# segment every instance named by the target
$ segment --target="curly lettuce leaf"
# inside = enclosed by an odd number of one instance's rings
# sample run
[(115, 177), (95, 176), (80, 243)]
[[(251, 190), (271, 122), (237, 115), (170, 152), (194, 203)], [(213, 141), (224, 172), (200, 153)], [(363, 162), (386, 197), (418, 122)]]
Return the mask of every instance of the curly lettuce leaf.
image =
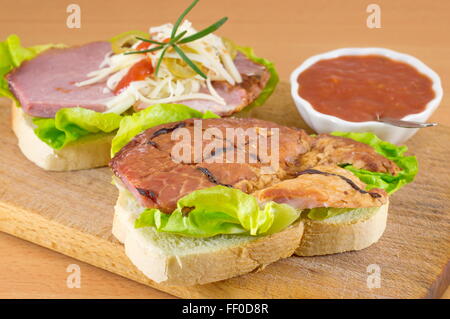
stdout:
[(373, 133), (334, 132), (330, 135), (346, 137), (363, 143), (371, 146), (378, 153), (391, 160), (398, 165), (401, 170), (396, 176), (386, 173), (373, 172), (362, 169), (358, 169), (351, 165), (344, 165), (343, 167), (353, 173), (362, 181), (367, 184), (367, 189), (378, 188), (385, 189), (388, 194), (392, 194), (408, 183), (412, 182), (418, 171), (418, 162), (415, 156), (405, 156), (404, 153), (408, 150), (407, 146), (398, 146), (382, 140)]
[[(210, 237), (220, 234), (268, 235), (282, 230), (293, 223), (301, 214), (294, 208), (288, 205), (269, 202), (261, 209), (256, 198), (237, 189), (221, 186), (215, 186), (210, 188), (195, 191), (178, 200), (177, 207), (172, 214), (166, 214), (157, 209), (146, 209), (135, 221), (135, 228), (148, 227), (155, 227), (158, 231), (193, 237)], [(184, 213), (186, 209), (190, 210), (188, 214)]]
[(112, 146), (111, 150), (112, 156), (130, 141), (136, 135), (149, 128), (159, 125), (183, 120), (191, 118), (200, 118), (204, 119), (209, 118), (218, 118), (219, 116), (209, 111), (203, 113), (181, 104), (156, 104), (141, 111), (128, 116), (125, 116), (120, 123), (120, 127), (112, 142)]
[(346, 213), (350, 213), (354, 216), (359, 215), (357, 216), (373, 213), (380, 208), (379, 207), (357, 208), (338, 208), (322, 207), (313, 208), (308, 210), (304, 210), (306, 217), (310, 219), (320, 221), (331, 218), (335, 216), (341, 215)]
[(271, 95), (275, 89), (279, 81), (279, 77), (277, 72), (273, 63), (266, 59), (256, 56), (254, 52), (253, 48), (249, 47), (237, 46), (237, 50), (241, 52), (254, 62), (262, 65), (266, 67), (270, 74), (270, 77), (266, 85), (259, 95), (251, 104), (246, 107), (248, 109), (254, 107), (263, 105), (266, 101)]
[(4, 42), (0, 42), (0, 96), (4, 96), (13, 99), (17, 102), (16, 98), (9, 88), (8, 83), (5, 78), (5, 75), (15, 68), (20, 66), (22, 62), (32, 59), (47, 49), (55, 47), (65, 47), (61, 44), (55, 44), (39, 45), (26, 48), (21, 45), (20, 38), (16, 35), (10, 35)]
[(60, 149), (64, 147), (68, 144), (76, 141), (89, 134), (106, 133), (112, 132), (118, 128), (122, 117), (114, 113), (101, 113), (83, 108), (77, 107), (75, 108), (65, 108), (58, 110), (54, 118), (33, 118), (32, 120), (36, 127), (34, 131), (39, 138), (51, 147), (55, 149)]

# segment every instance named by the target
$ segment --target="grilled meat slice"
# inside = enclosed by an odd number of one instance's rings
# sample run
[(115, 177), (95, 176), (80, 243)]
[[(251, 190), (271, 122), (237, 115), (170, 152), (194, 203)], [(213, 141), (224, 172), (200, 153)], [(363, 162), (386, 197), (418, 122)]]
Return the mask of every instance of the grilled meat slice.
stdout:
[[(167, 213), (172, 212), (176, 207), (176, 203), (181, 197), (199, 189), (220, 185), (237, 188), (249, 194), (255, 195), (260, 202), (272, 201), (289, 204), (299, 209), (319, 207), (353, 208), (382, 206), (387, 200), (386, 191), (379, 189), (365, 190), (366, 185), (351, 172), (338, 166), (346, 163), (368, 170), (395, 174), (400, 170), (393, 162), (376, 153), (370, 146), (345, 138), (322, 134), (316, 137), (310, 137), (303, 131), (256, 119), (223, 118), (200, 120), (190, 119), (185, 121), (161, 125), (147, 130), (137, 136), (117, 153), (110, 163), (114, 173), (135, 196), (143, 207), (158, 208)], [(254, 128), (257, 136), (267, 137), (267, 158), (258, 151), (256, 145), (260, 145), (249, 134), (248, 128)], [(275, 138), (279, 138), (278, 148), (275, 169), (266, 159), (274, 159), (271, 148)], [(181, 144), (184, 152), (182, 157), (179, 153)], [(182, 144), (186, 136), (190, 138)]]
[[(165, 124), (147, 130), (137, 136), (117, 153), (111, 161), (110, 165), (114, 173), (133, 194), (143, 206), (150, 208), (158, 208), (165, 212), (170, 213), (175, 209), (178, 199), (193, 191), (219, 184), (235, 187), (249, 193), (280, 181), (286, 176), (286, 169), (295, 163), (297, 158), (309, 150), (309, 142), (310, 138), (304, 131), (285, 127), (273, 123), (255, 119), (242, 119), (230, 118), (224, 119), (188, 120), (181, 122)], [(274, 170), (266, 170), (270, 163), (264, 163), (252, 145), (251, 139), (244, 131), (249, 128), (254, 128), (260, 134), (268, 135), (268, 150), (270, 154), (272, 138), (277, 135), (270, 135), (270, 128), (278, 128), (279, 136), (279, 155)], [(181, 140), (172, 138), (173, 133), (175, 138), (182, 133), (188, 133), (192, 137), (186, 145), (190, 146), (188, 158), (177, 156), (174, 151)], [(195, 152), (194, 123), (201, 124), (201, 132), (212, 132), (210, 139), (203, 138), (198, 142), (202, 147), (201, 153)], [(208, 145), (213, 141), (222, 144), (221, 148), (208, 149)], [(238, 150), (242, 151), (244, 161), (235, 163)], [(226, 158), (231, 155), (234, 159), (234, 163), (226, 163)], [(233, 134), (227, 133), (227, 129), (240, 129)], [(220, 156), (222, 163), (214, 162)], [(264, 128), (269, 129), (269, 133), (265, 133)]]
[(346, 138), (342, 137), (334, 136), (327, 134), (321, 134), (313, 139), (310, 151), (299, 159), (299, 169), (303, 170), (309, 168), (321, 165), (335, 165), (350, 164), (359, 169), (363, 169), (375, 172), (389, 173), (395, 176), (401, 169), (392, 161), (379, 154), (369, 145)]
[(387, 195), (385, 191), (380, 189), (373, 189), (369, 192), (364, 190), (366, 185), (349, 171), (337, 166), (318, 166), (297, 173), (297, 177), (292, 179), (288, 179), (256, 192), (254, 194), (260, 202), (274, 201), (280, 203), (286, 203), (298, 209), (303, 209), (319, 207), (352, 208), (369, 207), (377, 207), (386, 203)]

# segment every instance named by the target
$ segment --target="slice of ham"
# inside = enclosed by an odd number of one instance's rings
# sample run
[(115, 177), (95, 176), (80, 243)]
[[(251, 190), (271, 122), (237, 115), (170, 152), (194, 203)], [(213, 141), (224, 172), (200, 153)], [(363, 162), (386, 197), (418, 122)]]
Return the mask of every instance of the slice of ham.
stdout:
[(94, 42), (85, 45), (62, 49), (51, 49), (41, 54), (32, 60), (24, 62), (21, 66), (7, 75), (10, 88), (21, 104), (26, 113), (33, 116), (50, 118), (54, 116), (59, 109), (79, 106), (101, 112), (106, 109), (106, 102), (115, 95), (107, 90), (104, 82), (78, 88), (74, 83), (86, 80), (89, 72), (97, 70), (107, 54), (112, 50), (109, 42)]
[(256, 63), (251, 60), (241, 52), (238, 52), (234, 60), (235, 65), (240, 73), (241, 75), (252, 76), (264, 77), (268, 71), (267, 70), (264, 66)]
[[(18, 68), (9, 73), (7, 77), (10, 88), (19, 101), (26, 113), (32, 116), (49, 118), (54, 117), (57, 111), (62, 108), (81, 107), (101, 112), (106, 111), (106, 103), (115, 95), (106, 88), (105, 81), (81, 87), (76, 87), (75, 83), (88, 79), (87, 74), (98, 69), (107, 54), (112, 50), (109, 42), (94, 42), (85, 45), (62, 49), (51, 49), (31, 60), (25, 62)], [(217, 92), (225, 101), (226, 105), (222, 105), (212, 101), (198, 99), (177, 101), (202, 112), (209, 110), (221, 116), (227, 116), (239, 111), (254, 101), (259, 95), (269, 79), (271, 75), (265, 67), (250, 60), (243, 53), (238, 53), (234, 62), (243, 79), (241, 83), (233, 86), (224, 81), (214, 81), (212, 84)], [(136, 106), (136, 110), (142, 110), (149, 105), (140, 104)], [(208, 93), (207, 88), (202, 88), (201, 93)]]
[[(259, 95), (266, 85), (270, 77), (269, 71), (263, 66), (252, 61), (239, 51), (234, 60), (235, 65), (244, 80), (240, 83), (233, 86), (225, 81), (213, 81), (212, 85), (216, 91), (225, 101), (225, 105), (219, 104), (210, 100), (196, 99), (176, 101), (176, 103), (183, 104), (202, 112), (209, 110), (221, 116), (228, 116), (243, 109), (246, 106), (252, 103)], [(149, 106), (142, 103), (135, 108), (141, 110)], [(202, 93), (209, 93), (204, 86), (200, 91)]]
[[(232, 86), (224, 81), (216, 81), (212, 83), (212, 84), (217, 93), (225, 100), (226, 105), (222, 105), (210, 100), (195, 99), (189, 100), (183, 100), (175, 103), (185, 104), (190, 107), (202, 112), (211, 111), (220, 116), (230, 115), (233, 113), (249, 104), (248, 93), (245, 89), (239, 86)], [(203, 86), (200, 90), (201, 93), (209, 94), (209, 91)]]

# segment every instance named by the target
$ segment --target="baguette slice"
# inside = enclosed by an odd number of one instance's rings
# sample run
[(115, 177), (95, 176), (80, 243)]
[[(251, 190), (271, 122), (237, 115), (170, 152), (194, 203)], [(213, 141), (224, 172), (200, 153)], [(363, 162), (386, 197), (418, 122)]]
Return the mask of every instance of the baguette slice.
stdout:
[(262, 269), (267, 265), (280, 259), (291, 256), (299, 244), (303, 230), (303, 222), (297, 222), (280, 232), (269, 236), (258, 237), (235, 235), (220, 235), (208, 238), (194, 238), (159, 232), (150, 227), (135, 229), (134, 222), (142, 210), (127, 190), (120, 190), (116, 205), (112, 231), (114, 236), (124, 244), (126, 254), (137, 268), (143, 272), (147, 277), (156, 282), (174, 286), (186, 286), (207, 283), (226, 279)]
[(347, 213), (339, 215), (320, 221), (313, 220), (306, 218), (302, 218), (304, 225), (304, 232), (299, 247), (295, 250), (295, 254), (299, 256), (311, 256), (331, 254), (355, 250), (360, 250), (366, 248), (379, 240), (385, 230), (387, 219), (387, 215), (389, 202), (388, 202), (376, 210), (365, 214), (355, 214), (351, 211)]
[(111, 143), (114, 133), (106, 134), (95, 134), (84, 137), (74, 143), (72, 143), (59, 150), (55, 150), (39, 139), (34, 132), (34, 125), (30, 116), (23, 112), (22, 108), (16, 106), (14, 102), (12, 104), (12, 128), (18, 139), (18, 145), (23, 154), (31, 161), (40, 167), (46, 170), (57, 171), (63, 171), (87, 169), (107, 165), (110, 159), (110, 155)]

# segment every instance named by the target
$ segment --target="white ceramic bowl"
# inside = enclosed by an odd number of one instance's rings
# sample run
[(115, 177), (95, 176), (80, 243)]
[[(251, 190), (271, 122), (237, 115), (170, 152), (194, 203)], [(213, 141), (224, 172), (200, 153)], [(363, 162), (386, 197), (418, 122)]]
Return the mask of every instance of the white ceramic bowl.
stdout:
[(400, 144), (404, 142), (416, 133), (418, 129), (401, 128), (374, 121), (360, 122), (351, 122), (329, 115), (321, 113), (315, 110), (309, 102), (298, 95), (299, 85), (297, 81), (299, 75), (305, 70), (318, 61), (328, 59), (351, 55), (380, 55), (385, 56), (393, 60), (407, 63), (415, 68), (421, 73), (429, 77), (433, 83), (432, 87), (435, 93), (435, 97), (426, 106), (425, 110), (419, 113), (407, 115), (401, 119), (406, 120), (426, 122), (439, 105), (441, 101), (443, 94), (440, 78), (434, 71), (419, 60), (409, 55), (383, 48), (343, 48), (310, 57), (292, 72), (290, 79), (291, 85), (291, 94), (298, 110), (307, 124), (318, 133), (327, 133), (335, 131), (368, 132), (373, 132), (382, 139), (395, 144)]

